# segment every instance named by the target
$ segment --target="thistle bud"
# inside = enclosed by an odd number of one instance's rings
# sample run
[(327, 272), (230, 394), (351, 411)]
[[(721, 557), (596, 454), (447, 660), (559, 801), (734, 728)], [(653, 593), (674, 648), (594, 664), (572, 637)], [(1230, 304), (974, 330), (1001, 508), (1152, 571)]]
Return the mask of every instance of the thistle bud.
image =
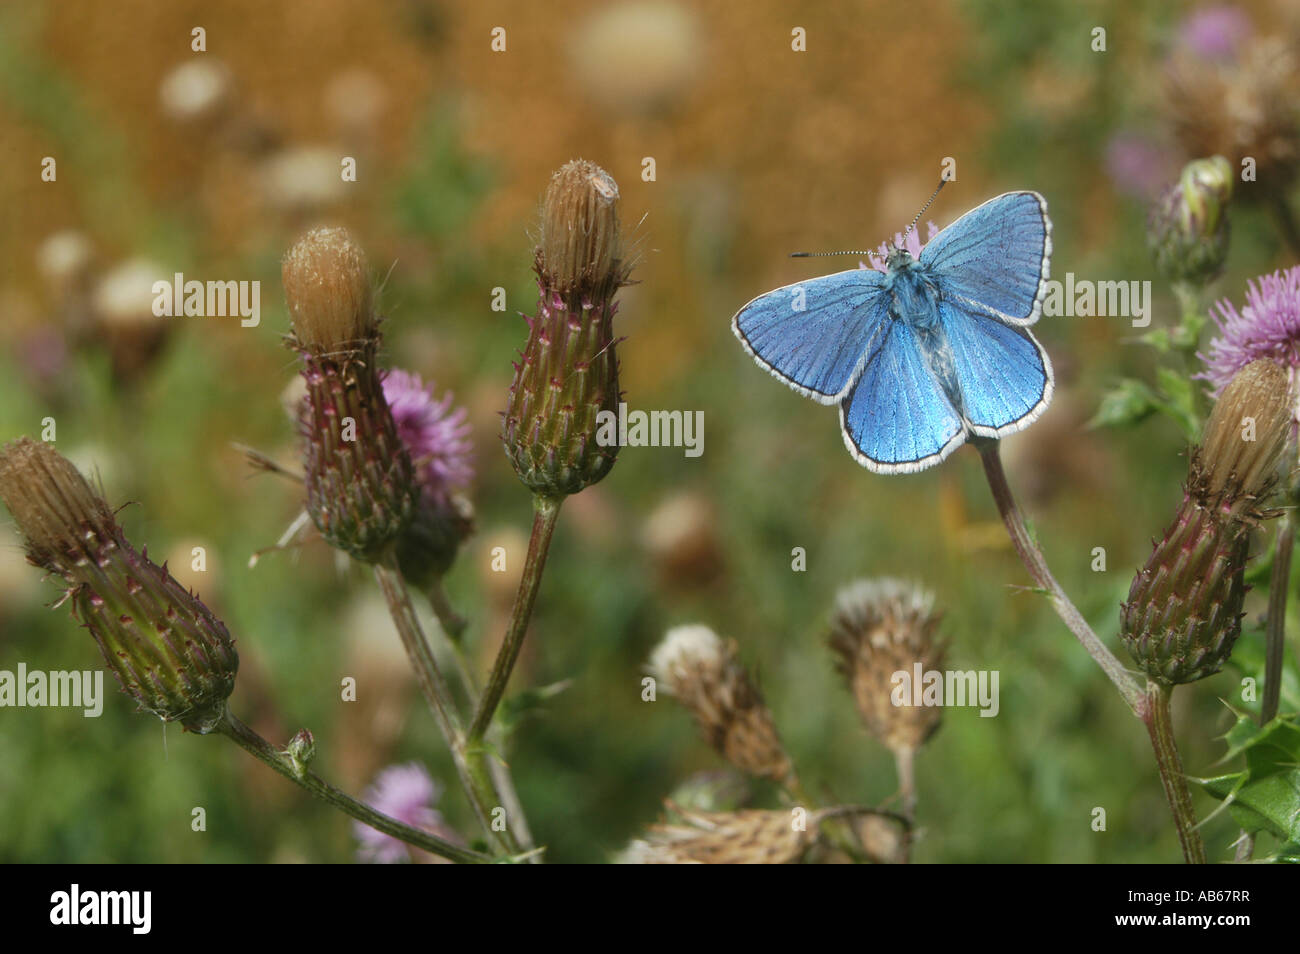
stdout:
[(1192, 682), (1218, 672), (1229, 657), (1240, 632), (1246, 586), (1244, 579), (1251, 529), (1275, 514), (1262, 506), (1277, 482), (1277, 468), (1287, 435), (1291, 404), (1286, 373), (1272, 361), (1260, 360), (1247, 365), (1226, 387), (1207, 422), (1203, 447), (1193, 449), (1184, 500), (1174, 520), (1131, 585), (1129, 599), (1121, 608), (1121, 635), (1132, 657), (1151, 680), (1166, 686)]
[(562, 496), (575, 493), (603, 478), (612, 467), (619, 448), (598, 442), (598, 416), (603, 410), (616, 414), (619, 395), (617, 358), (612, 328), (616, 291), (626, 282), (630, 267), (623, 261), (617, 205), (619, 191), (613, 179), (595, 164), (578, 160), (566, 164), (553, 176), (544, 201), (540, 242), (535, 261), (540, 293), (537, 315), (529, 320), (530, 333), (513, 378), (503, 422), (502, 442), (522, 482), (537, 495)]
[(304, 235), (287, 253), (281, 270), (293, 327), (288, 343), (299, 353), (308, 394), (300, 406), (299, 429), (304, 442), (307, 509), (325, 541), (364, 562), (374, 562), (412, 521), (418, 494), (412, 460), (400, 439), (384, 393), (377, 363), (380, 334), (363, 253), (344, 229), (317, 229)]
[(295, 734), (286, 747), (285, 753), (299, 777), (305, 776), (311, 763), (315, 759), (316, 745), (313, 734), (309, 730), (304, 728)]
[(1218, 274), (1227, 256), (1229, 241), (1229, 226), (1225, 208), (1233, 189), (1232, 168), (1224, 157), (1216, 156), (1187, 163), (1178, 182), (1167, 188), (1155, 202), (1148, 217), (1148, 244), (1159, 272), (1170, 280), (1202, 285)]
[(74, 466), (49, 445), (23, 437), (0, 451), (0, 494), (25, 540), (28, 562), (64, 579), (74, 616), (88, 628), (125, 693), (165, 721), (179, 721), (188, 729), (204, 735), (222, 720), (238, 667), (238, 657), (226, 626), (167, 571), (133, 548), (114, 519), (113, 512)]
[(660, 824), (652, 827), (645, 838), (631, 843), (618, 859), (621, 863), (642, 864), (781, 864), (796, 863), (819, 838), (819, 825), (824, 818), (838, 813), (838, 809), (824, 809), (807, 812), (805, 819), (798, 817), (795, 810), (752, 810), (710, 813), (690, 811), (668, 802), (667, 808), (682, 821), (678, 824)]
[(779, 738), (770, 713), (759, 691), (738, 657), (735, 640), (723, 642), (710, 628), (700, 625), (676, 627), (667, 633), (652, 655), (649, 668), (656, 679), (692, 713), (706, 741), (736, 767), (753, 775), (783, 782), (793, 779), (793, 768)]
[(829, 644), (838, 657), (836, 666), (845, 677), (867, 731), (896, 753), (916, 750), (941, 726), (942, 708), (930, 706), (897, 706), (892, 702), (895, 672), (912, 673), (918, 663), (924, 672), (942, 668), (945, 646), (934, 638), (941, 616), (933, 610), (933, 596), (900, 580), (888, 579), (861, 580), (842, 588), (837, 597)]

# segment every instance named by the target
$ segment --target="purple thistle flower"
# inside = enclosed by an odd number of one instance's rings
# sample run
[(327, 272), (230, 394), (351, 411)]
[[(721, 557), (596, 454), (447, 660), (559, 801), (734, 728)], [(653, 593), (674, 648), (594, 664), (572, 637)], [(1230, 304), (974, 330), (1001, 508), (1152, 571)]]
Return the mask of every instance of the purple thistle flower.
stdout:
[[(882, 242), (875, 253), (868, 253), (869, 267), (882, 272), (888, 272), (886, 261), (891, 250), (895, 247), (901, 246), (911, 254), (914, 259), (919, 257), (923, 247), (918, 229), (913, 229), (905, 235), (901, 233), (895, 233), (893, 244)], [(940, 232), (932, 222), (927, 222), (927, 242), (931, 241)]]
[[(425, 830), (457, 843), (462, 841), (445, 823), (441, 814), (432, 807), (441, 795), (441, 787), (418, 762), (412, 762), (385, 768), (365, 792), (364, 800), (376, 810), (408, 825)], [(392, 864), (410, 860), (416, 850), (400, 840), (376, 830), (358, 821), (353, 821), (353, 830), (360, 844), (358, 855), (360, 860), (373, 863)]]
[(1251, 20), (1243, 11), (1233, 6), (1224, 4), (1200, 8), (1183, 20), (1178, 29), (1178, 44), (1200, 58), (1215, 61), (1229, 61), (1233, 59), (1240, 45), (1252, 32)]
[(1294, 390), (1300, 370), (1300, 265), (1251, 280), (1248, 284), (1245, 305), (1240, 311), (1228, 300), (1222, 300), (1210, 311), (1220, 334), (1211, 340), (1207, 354), (1198, 354), (1206, 369), (1195, 377), (1210, 381), (1214, 395), (1218, 396), (1237, 373), (1255, 359), (1270, 359), (1285, 369)]
[(474, 475), (471, 458), (470, 428), (465, 407), (453, 408), (453, 397), (449, 391), (440, 401), (433, 397), (433, 384), (426, 386), (419, 375), (393, 368), (383, 378), (383, 390), (395, 422), (398, 435), (403, 442), (417, 470), (417, 477), (425, 496), (445, 501), (451, 491), (464, 489), (472, 482)]

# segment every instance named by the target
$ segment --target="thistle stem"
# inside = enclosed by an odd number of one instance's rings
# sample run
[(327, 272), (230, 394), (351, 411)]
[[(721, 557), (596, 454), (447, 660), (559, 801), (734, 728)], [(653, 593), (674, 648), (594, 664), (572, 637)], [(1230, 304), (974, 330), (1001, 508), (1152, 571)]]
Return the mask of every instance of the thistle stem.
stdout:
[(1290, 511), (1278, 528), (1269, 593), (1267, 616), (1264, 694), (1261, 705), (1260, 724), (1265, 725), (1276, 717), (1279, 709), (1283, 662), (1285, 647), (1285, 622), (1293, 547), (1295, 538), (1294, 511)]
[(1205, 847), (1197, 826), (1195, 811), (1174, 737), (1170, 707), (1171, 689), (1149, 681), (1146, 692), (1147, 703), (1143, 720), (1147, 726), (1165, 793), (1171, 809), (1185, 861), (1190, 864), (1203, 864), (1207, 862)]
[(1135, 715), (1143, 718), (1148, 699), (1137, 680), (1101, 641), (1052, 575), (1041, 551), (1030, 535), (1006, 479), (996, 439), (976, 442), (993, 496), (1018, 555), (1036, 585), (1047, 594), (1057, 614), (1110, 679)]
[(507, 825), (505, 831), (493, 831), (492, 809), (499, 804), (490, 778), (481, 766), (472, 765), (467, 753), (468, 747), (459, 716), (452, 705), (451, 695), (412, 605), (392, 548), (374, 565), (375, 576), (388, 605), (389, 611), (416, 674), (419, 685), (450, 748), (463, 789), (484, 831), (497, 840), (505, 850), (517, 854), (519, 849)]
[(903, 746), (893, 750), (898, 778), (901, 815), (906, 820), (907, 826), (902, 845), (900, 861), (905, 864), (911, 862), (911, 852), (915, 830), (917, 798), (915, 772), (915, 763), (916, 749), (909, 746)]
[(372, 828), (431, 853), (459, 863), (491, 863), (491, 857), (456, 845), (421, 829), (412, 827), (379, 812), (334, 787), (313, 773), (296, 769), (290, 758), (228, 712), (215, 730), (226, 736), (263, 762), (312, 794)]
[(519, 588), (505, 636), (469, 731), (469, 742), (474, 745), (483, 738), (501, 701), (524, 640), (535, 603), (554, 530), (563, 498), (535, 495), (534, 500), (534, 518), (530, 540)]
[[(458, 620), (463, 626), (467, 622), (454, 611), (441, 586), (441, 580), (435, 580), (428, 594), (447, 646), (452, 656), (457, 676), (470, 709), (475, 710), (478, 704), (479, 688), (469, 666), (458, 634), (448, 632), (445, 619)], [(530, 828), (509, 767), (499, 759), (492, 759), (489, 764), (492, 783), (502, 802), (522, 850), (527, 853), (534, 847)], [(489, 731), (488, 740), (499, 747), (504, 743), (499, 734)], [(540, 857), (534, 853), (528, 857), (531, 864), (540, 861)], [(478, 756), (471, 752), (469, 756), (472, 760)]]
[(909, 746), (904, 746), (893, 750), (899, 783), (899, 789), (901, 812), (911, 826), (915, 823), (915, 818), (917, 799), (915, 777), (915, 749)]

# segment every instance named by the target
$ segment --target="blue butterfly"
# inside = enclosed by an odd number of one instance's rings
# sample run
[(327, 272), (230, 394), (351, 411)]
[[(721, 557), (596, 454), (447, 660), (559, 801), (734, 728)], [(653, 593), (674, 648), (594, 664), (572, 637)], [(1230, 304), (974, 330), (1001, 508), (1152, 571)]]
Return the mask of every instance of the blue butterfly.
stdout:
[(1027, 328), (1040, 318), (1049, 276), (1051, 226), (1043, 197), (1031, 191), (1002, 194), (971, 210), (934, 237), (915, 258), (902, 246), (889, 250), (885, 272), (862, 268), (836, 273), (776, 289), (750, 301), (732, 319), (732, 329), (756, 362), (796, 391), (822, 404), (838, 403), (845, 445), (860, 464), (877, 473), (912, 473), (939, 463), (971, 437), (997, 438), (1027, 428), (1048, 405), (1054, 386), (1049, 358)]

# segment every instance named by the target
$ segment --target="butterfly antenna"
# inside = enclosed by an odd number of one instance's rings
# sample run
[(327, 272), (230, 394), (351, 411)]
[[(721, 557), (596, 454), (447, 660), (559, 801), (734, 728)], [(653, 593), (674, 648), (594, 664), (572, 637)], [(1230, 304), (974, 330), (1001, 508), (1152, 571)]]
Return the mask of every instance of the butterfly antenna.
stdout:
[(850, 250), (846, 251), (820, 252), (798, 252), (790, 253), (790, 257), (820, 257), (844, 255), (875, 256), (879, 253), (875, 251)]
[(937, 187), (927, 202), (914, 218), (903, 234), (904, 240), (915, 228), (919, 221), (939, 194), (947, 180), (942, 177)]

